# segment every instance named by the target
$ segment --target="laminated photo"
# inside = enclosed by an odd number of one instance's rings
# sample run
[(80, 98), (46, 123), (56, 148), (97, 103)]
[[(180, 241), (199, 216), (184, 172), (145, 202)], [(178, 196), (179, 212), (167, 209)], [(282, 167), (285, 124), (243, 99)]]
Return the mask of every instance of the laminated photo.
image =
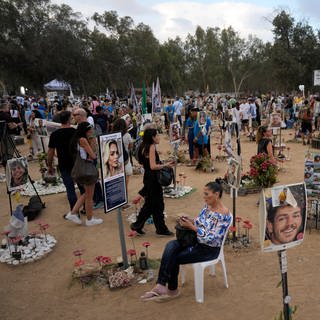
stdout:
[(46, 120), (37, 118), (34, 120), (35, 126), (35, 130), (38, 135), (38, 136), (47, 137), (48, 135), (47, 127), (46, 124)]
[(239, 188), (240, 182), (240, 171), (241, 173), (240, 167), (240, 163), (236, 160), (233, 158), (229, 158), (228, 160), (227, 179), (229, 185), (234, 188)]
[(270, 115), (270, 122), (269, 126), (272, 128), (281, 128), (282, 121), (282, 117), (280, 113), (275, 112)]
[(99, 141), (99, 150), (102, 180), (104, 204), (105, 212), (108, 212), (127, 203), (126, 183), (124, 169), (124, 159), (122, 137), (121, 132), (111, 133), (113, 134), (102, 135), (98, 137)]
[(304, 238), (307, 218), (307, 198), (305, 184), (303, 183), (284, 185), (266, 189), (262, 191), (260, 199), (260, 235), (262, 250), (265, 252), (269, 252), (282, 250), (293, 247), (302, 243)]
[(179, 122), (175, 122), (175, 123), (170, 124), (169, 137), (171, 143), (176, 143), (180, 142), (181, 137), (180, 132), (180, 126)]
[(24, 156), (19, 158), (13, 158), (7, 161), (6, 170), (6, 176), (7, 186), (9, 191), (19, 190), (24, 188), (28, 182), (28, 165), (27, 160)]
[(198, 111), (197, 120), (198, 118), (198, 123), (200, 127), (204, 127), (206, 125), (207, 117), (206, 112), (204, 111), (200, 111), (199, 113)]

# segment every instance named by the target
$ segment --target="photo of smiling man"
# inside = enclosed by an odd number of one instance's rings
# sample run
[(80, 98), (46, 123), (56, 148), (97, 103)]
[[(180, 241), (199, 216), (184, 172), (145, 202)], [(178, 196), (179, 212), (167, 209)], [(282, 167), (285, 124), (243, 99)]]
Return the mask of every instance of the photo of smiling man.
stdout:
[(305, 232), (306, 220), (306, 192), (304, 184), (296, 184), (294, 185), (279, 186), (265, 190), (265, 221), (264, 228), (265, 232), (263, 244), (263, 251), (276, 251), (281, 250), (300, 244), (303, 240)]

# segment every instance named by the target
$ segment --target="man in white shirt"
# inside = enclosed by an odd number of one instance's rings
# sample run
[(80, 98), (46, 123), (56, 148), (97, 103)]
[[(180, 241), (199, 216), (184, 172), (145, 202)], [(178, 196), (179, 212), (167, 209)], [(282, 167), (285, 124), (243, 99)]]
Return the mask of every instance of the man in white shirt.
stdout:
[(179, 97), (176, 97), (176, 99), (173, 105), (174, 109), (174, 111), (180, 124), (181, 129), (182, 127), (182, 122), (181, 113), (183, 106), (183, 105), (179, 99)]
[(239, 102), (236, 102), (232, 109), (232, 120), (231, 131), (231, 135), (237, 134), (235, 135), (238, 136), (238, 135), (241, 130), (241, 119), (240, 110), (240, 106)]
[(249, 132), (248, 126), (249, 124), (249, 117), (251, 116), (250, 111), (250, 107), (249, 103), (244, 100), (243, 101), (240, 105), (240, 115), (242, 124), (242, 128), (244, 128), (244, 133)]

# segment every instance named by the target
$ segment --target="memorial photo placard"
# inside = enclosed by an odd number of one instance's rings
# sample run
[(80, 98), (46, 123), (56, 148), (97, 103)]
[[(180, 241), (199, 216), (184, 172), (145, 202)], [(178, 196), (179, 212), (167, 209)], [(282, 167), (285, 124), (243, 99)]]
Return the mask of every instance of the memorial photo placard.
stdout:
[(115, 133), (104, 135), (99, 136), (99, 147), (101, 170), (102, 181), (105, 212), (106, 213), (127, 203), (126, 183), (125, 179), (124, 164), (123, 150), (122, 137), (120, 132)]
[(8, 190), (8, 191), (12, 191), (21, 189), (27, 185), (28, 181), (28, 163), (26, 158), (25, 157), (22, 157), (18, 158), (13, 158), (7, 161), (6, 168), (6, 179)]
[(284, 185), (266, 189), (262, 191), (260, 199), (260, 236), (262, 251), (267, 252), (278, 251), (293, 247), (302, 243), (304, 238), (307, 218), (307, 198), (305, 184), (303, 183), (298, 183), (296, 184)]

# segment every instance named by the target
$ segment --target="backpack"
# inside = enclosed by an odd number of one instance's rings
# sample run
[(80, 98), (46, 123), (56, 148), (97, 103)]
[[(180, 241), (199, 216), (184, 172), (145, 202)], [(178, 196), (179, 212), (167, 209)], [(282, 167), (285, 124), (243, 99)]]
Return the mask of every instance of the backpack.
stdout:
[(32, 196), (29, 201), (28, 205), (23, 207), (23, 211), (24, 217), (27, 217), (28, 221), (32, 221), (33, 220), (39, 215), (41, 211), (44, 207), (44, 205), (41, 201), (40, 197), (38, 196)]

